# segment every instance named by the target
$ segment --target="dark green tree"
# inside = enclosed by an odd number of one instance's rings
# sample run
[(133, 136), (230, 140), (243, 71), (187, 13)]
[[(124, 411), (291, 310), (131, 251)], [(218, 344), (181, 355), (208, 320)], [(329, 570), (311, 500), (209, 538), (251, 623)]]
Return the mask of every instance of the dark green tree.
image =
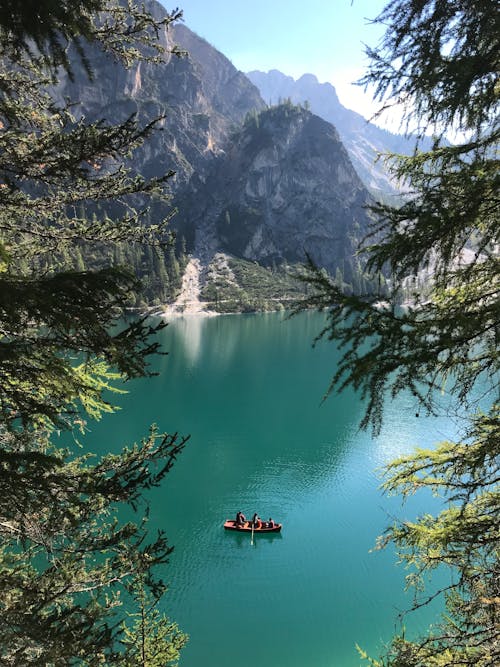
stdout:
[(159, 598), (153, 596), (148, 590), (142, 578), (138, 578), (132, 583), (131, 590), (138, 603), (138, 611), (133, 613), (129, 614), (129, 623), (124, 623), (124, 636), (121, 642), (128, 648), (124, 664), (128, 667), (172, 667), (178, 663), (180, 651), (187, 642), (187, 636), (179, 630), (178, 626), (170, 621), (165, 615), (160, 613), (157, 607)]
[[(99, 460), (75, 448), (75, 442), (86, 430), (86, 420), (113, 409), (104, 396), (116, 381), (149, 374), (148, 359), (159, 348), (153, 337), (158, 328), (141, 319), (125, 325), (120, 316), (138, 286), (135, 278), (120, 266), (87, 271), (78, 260), (74, 270), (68, 271), (57, 257), (78, 257), (81, 250), (121, 241), (158, 243), (165, 240), (164, 220), (147, 228), (141, 224), (149, 199), (164, 196), (164, 185), (170, 174), (149, 180), (128, 173), (123, 160), (155, 130), (155, 121), (142, 127), (133, 115), (120, 125), (104, 120), (91, 123), (72, 117), (71, 105), (57, 106), (48, 92), (61, 72), (71, 75), (70, 42), (85, 64), (86, 48), (103, 49), (128, 64), (139, 58), (155, 61), (163, 57), (165, 46), (157, 35), (180, 15), (176, 11), (157, 21), (133, 1), (87, 0), (73, 2), (0, 2), (0, 609), (0, 662), (5, 665), (83, 665), (118, 664), (128, 653), (118, 640), (122, 632), (119, 613), (120, 593), (130, 579), (139, 575), (156, 596), (162, 590), (153, 566), (165, 563), (171, 550), (164, 534), (148, 535), (146, 490), (161, 483), (186, 441), (175, 434), (161, 434), (155, 429), (139, 444)], [(127, 506), (138, 514), (135, 522), (120, 521), (120, 506)], [(103, 212), (111, 202), (120, 213), (113, 218)]]
[[(369, 271), (392, 276), (382, 291), (375, 290), (371, 297), (345, 296), (337, 284), (310, 266), (307, 278), (317, 290), (307, 303), (327, 312), (327, 323), (320, 335), (336, 342), (344, 354), (331, 382), (330, 391), (354, 387), (366, 401), (367, 409), (362, 425), (378, 429), (382, 423), (384, 402), (402, 391), (411, 391), (417, 404), (432, 412), (443, 387), (456, 399), (457, 411), (470, 411), (470, 425), (458, 443), (444, 442), (429, 451), (419, 451), (388, 466), (385, 487), (389, 492), (411, 494), (424, 487), (442, 494), (449, 505), (436, 517), (425, 515), (413, 522), (400, 522), (389, 528), (380, 545), (394, 541), (402, 557), (412, 568), (409, 582), (416, 583), (416, 607), (440, 592), (421, 592), (424, 575), (442, 565), (453, 568), (453, 584), (444, 592), (448, 609), (441, 627), (414, 641), (397, 636), (385, 657), (373, 664), (397, 667), (493, 666), (500, 663), (500, 570), (498, 561), (500, 540), (500, 443), (498, 411), (500, 288), (498, 168), (500, 19), (496, 0), (392, 0), (376, 20), (387, 30), (378, 47), (367, 51), (372, 62), (362, 83), (374, 85), (380, 101), (404, 104), (405, 122), (421, 136), (429, 127), (436, 135), (431, 151), (416, 150), (410, 157), (389, 156), (393, 173), (409, 188), (409, 195), (400, 206), (381, 203), (375, 206), (376, 222), (362, 249)], [(478, 394), (493, 406), (485, 415), (478, 411)], [(401, 308), (401, 296), (411, 283), (416, 286), (407, 303)], [(452, 145), (444, 139), (449, 132), (460, 138)]]
[[(116, 664), (127, 656), (118, 646), (121, 591), (131, 577), (140, 574), (155, 591), (162, 590), (152, 577), (152, 568), (166, 562), (171, 551), (164, 534), (147, 538), (147, 509), (141, 499), (146, 489), (162, 481), (185, 443), (174, 435), (162, 435), (155, 430), (141, 443), (117, 455), (109, 455), (94, 463), (88, 454), (77, 458), (53, 446), (45, 433), (38, 427), (33, 434), (2, 434), (0, 487), (2, 492), (0, 531), (0, 598), (2, 609), (0, 621), (0, 658), (3, 665), (85, 665)], [(142, 509), (140, 522), (119, 522), (116, 508), (125, 504)]]

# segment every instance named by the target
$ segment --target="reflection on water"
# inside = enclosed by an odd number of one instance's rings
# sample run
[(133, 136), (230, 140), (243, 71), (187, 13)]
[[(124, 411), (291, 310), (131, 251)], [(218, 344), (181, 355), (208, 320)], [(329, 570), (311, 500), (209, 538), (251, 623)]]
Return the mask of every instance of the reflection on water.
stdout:
[(280, 533), (274, 533), (254, 534), (253, 539), (251, 533), (238, 533), (234, 531), (226, 531), (225, 535), (226, 535), (225, 539), (232, 539), (238, 548), (243, 548), (247, 549), (249, 545), (253, 548), (260, 548), (264, 543), (279, 541), (283, 539), (283, 535)]
[[(160, 376), (134, 384), (123, 413), (106, 420), (94, 430), (105, 446), (124, 434), (135, 440), (155, 420), (162, 429), (191, 435), (191, 439), (163, 488), (152, 491), (151, 528), (164, 528), (176, 549), (163, 575), (170, 585), (164, 608), (192, 638), (181, 659), (181, 667), (328, 667), (357, 667), (356, 642), (374, 653), (393, 634), (397, 613), (412, 602), (403, 592), (405, 572), (395, 567), (393, 552), (369, 553), (390, 518), (402, 511), (399, 500), (381, 497), (376, 469), (389, 459), (411, 449), (415, 443), (430, 445), (437, 431), (449, 428), (446, 420), (418, 419), (406, 398), (390, 403), (384, 432), (376, 439), (358, 429), (363, 407), (351, 392), (321, 400), (339, 359), (333, 345), (322, 342), (313, 350), (310, 343), (321, 328), (322, 316), (310, 312), (289, 322), (280, 314), (179, 319), (171, 323), (161, 335), (168, 356), (159, 359)], [(252, 536), (224, 532), (223, 522), (239, 510), (250, 516), (254, 511), (283, 523), (283, 533)], [(271, 639), (243, 651), (240, 638), (257, 635)], [(426, 609), (415, 622), (406, 621), (409, 633), (431, 617)], [(403, 511), (419, 512), (418, 503)]]
[(170, 340), (170, 349), (169, 354), (176, 354), (179, 347), (182, 349), (182, 353), (187, 367), (195, 366), (198, 361), (202, 352), (203, 330), (207, 321), (206, 317), (191, 315), (184, 315), (186, 316), (176, 318), (169, 323), (174, 332)]

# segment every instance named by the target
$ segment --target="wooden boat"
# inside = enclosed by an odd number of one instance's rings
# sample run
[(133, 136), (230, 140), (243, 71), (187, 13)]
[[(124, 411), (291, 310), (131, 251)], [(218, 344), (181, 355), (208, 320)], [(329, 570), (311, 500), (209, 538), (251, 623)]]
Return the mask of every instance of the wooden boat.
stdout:
[[(227, 519), (224, 524), (224, 529), (242, 532), (252, 532), (252, 523), (248, 521), (241, 525), (238, 525), (235, 520), (231, 520)], [(267, 526), (267, 522), (263, 521), (260, 527), (255, 527), (253, 530), (254, 534), (261, 533), (265, 533), (280, 532), (283, 524), (276, 523), (272, 526)]]

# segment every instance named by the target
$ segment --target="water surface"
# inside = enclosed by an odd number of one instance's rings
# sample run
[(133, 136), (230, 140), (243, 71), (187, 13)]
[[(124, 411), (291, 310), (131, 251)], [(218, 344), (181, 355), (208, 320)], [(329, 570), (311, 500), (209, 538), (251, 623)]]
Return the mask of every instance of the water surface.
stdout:
[[(393, 551), (372, 552), (377, 537), (394, 516), (414, 516), (431, 499), (422, 497), (403, 507), (398, 499), (389, 499), (380, 494), (378, 471), (385, 462), (417, 445), (427, 445), (453, 435), (458, 425), (444, 412), (439, 418), (416, 417), (417, 407), (408, 396), (388, 404), (384, 431), (376, 438), (358, 428), (363, 409), (358, 398), (350, 392), (321, 401), (339, 357), (332, 344), (322, 343), (313, 349), (311, 343), (321, 326), (321, 316), (310, 313), (288, 321), (280, 314), (244, 315), (176, 320), (161, 335), (168, 355), (157, 360), (158, 377), (129, 384), (130, 393), (119, 400), (124, 412), (107, 418), (93, 428), (93, 435), (108, 449), (137, 441), (154, 421), (165, 431), (192, 434), (188, 445), (162, 488), (153, 491), (151, 525), (164, 528), (176, 549), (162, 574), (171, 586), (162, 603), (167, 614), (191, 637), (181, 660), (181, 667), (355, 667), (361, 663), (355, 648), (356, 643), (376, 655), (399, 626), (397, 613), (411, 605), (411, 595), (403, 593), (405, 571), (397, 565)], [(283, 522), (282, 535), (257, 536), (252, 547), (250, 536), (224, 532), (223, 519), (233, 517), (238, 510)], [(409, 633), (417, 632), (435, 619), (436, 609), (428, 609), (404, 621)]]

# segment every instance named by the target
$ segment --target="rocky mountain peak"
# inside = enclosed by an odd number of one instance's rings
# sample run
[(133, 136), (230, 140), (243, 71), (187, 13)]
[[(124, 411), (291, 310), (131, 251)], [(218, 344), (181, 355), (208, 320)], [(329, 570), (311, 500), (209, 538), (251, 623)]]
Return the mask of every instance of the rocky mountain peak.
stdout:
[(196, 196), (181, 202), (181, 218), (194, 222), (196, 238), (217, 237), (220, 249), (240, 257), (267, 265), (304, 262), (309, 254), (315, 262), (333, 272), (340, 266), (349, 274), (356, 241), (367, 228), (369, 220), (364, 207), (370, 198), (353, 167), (334, 127), (305, 109), (286, 103), (249, 115), (240, 130), (234, 133), (227, 151), (218, 158), (204, 183), (197, 188)]
[(314, 74), (309, 73), (305, 73), (299, 78), (297, 82), (301, 84), (306, 86), (309, 85), (318, 85), (319, 83), (318, 79), (317, 78)]
[(296, 104), (308, 103), (313, 112), (336, 127), (356, 170), (366, 185), (378, 194), (387, 194), (399, 192), (401, 186), (394, 182), (385, 169), (382, 161), (377, 161), (378, 154), (388, 152), (411, 153), (416, 141), (380, 128), (366, 120), (362, 115), (343, 106), (340, 101), (333, 85), (327, 82), (321, 84), (313, 74), (305, 74), (297, 80), (276, 70), (267, 72), (253, 71), (247, 73), (248, 78), (258, 87), (264, 100), (271, 105), (288, 98)]
[[(268, 267), (305, 261), (307, 254), (319, 265), (349, 281), (358, 269), (354, 256), (358, 242), (366, 233), (369, 222), (366, 206), (371, 197), (359, 177), (343, 142), (346, 127), (353, 123), (345, 121), (333, 85), (320, 83), (313, 74), (305, 74), (297, 82), (278, 71), (255, 74), (253, 83), (222, 54), (184, 25), (174, 25), (162, 34), (161, 39), (171, 47), (175, 44), (189, 53), (183, 57), (167, 55), (163, 63), (156, 65), (143, 62), (128, 70), (95, 48), (86, 55), (96, 76), (92, 82), (75, 64), (75, 79), (62, 81), (54, 93), (55, 98), (74, 102), (73, 111), (91, 120), (101, 117), (115, 123), (135, 113), (142, 124), (163, 115), (161, 131), (154, 133), (134, 155), (131, 168), (146, 177), (156, 176), (174, 168), (176, 179), (170, 182), (174, 205), (179, 211), (172, 223), (183, 248), (197, 260), (201, 274), (216, 254), (221, 252)], [(340, 122), (333, 123), (294, 101), (298, 97), (300, 102), (317, 100)], [(149, 213), (153, 223), (171, 208), (159, 202)], [(270, 86), (271, 101), (281, 98), (282, 103), (268, 107), (264, 85)], [(156, 1), (146, 5), (159, 17), (164, 10)]]

